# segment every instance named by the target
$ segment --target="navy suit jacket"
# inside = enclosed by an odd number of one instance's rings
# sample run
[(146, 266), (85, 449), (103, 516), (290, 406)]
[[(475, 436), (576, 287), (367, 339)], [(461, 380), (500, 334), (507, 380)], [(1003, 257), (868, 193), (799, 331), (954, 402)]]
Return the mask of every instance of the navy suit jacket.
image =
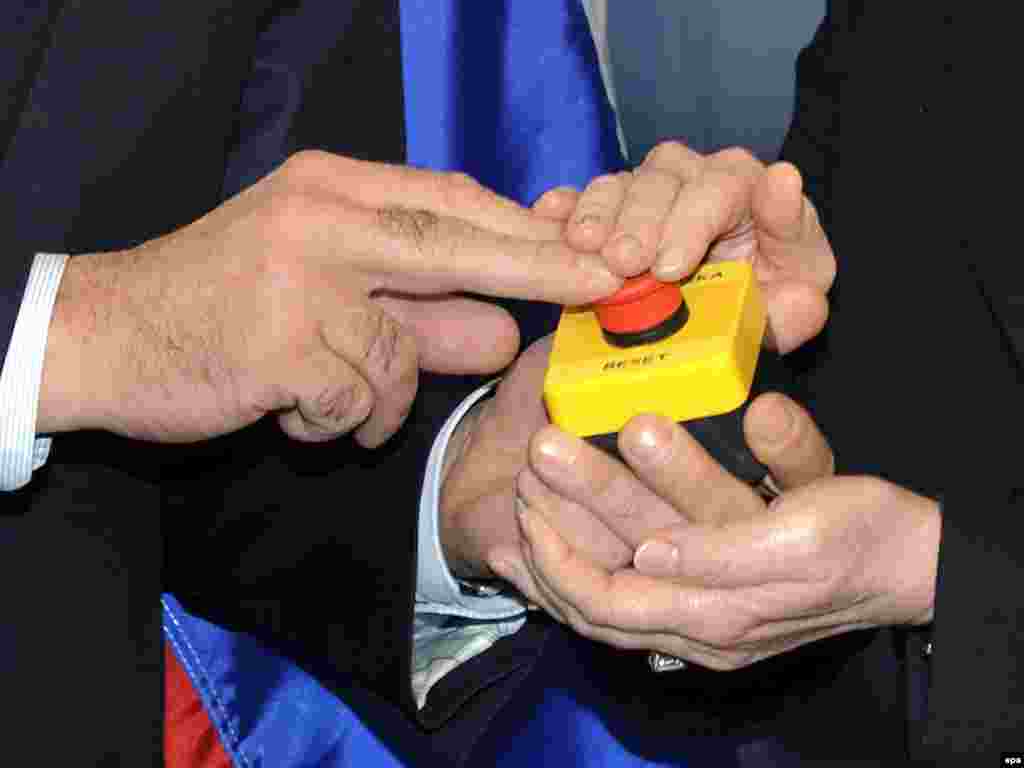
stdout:
[[(26, 755), (44, 745), (40, 760), (55, 764), (161, 764), (163, 654), (159, 591), (172, 589), (188, 605), (228, 626), (251, 631), (285, 647), (302, 638), (296, 654), (321, 664), (325, 676), (347, 681), (352, 669), (367, 669), (370, 683), (410, 709), (409, 676), (415, 526), (365, 531), (359, 552), (347, 545), (353, 529), (340, 523), (362, 512), (372, 490), (381, 505), (408, 512), (418, 507), (416, 483), (361, 486), (371, 466), (422, 466), (433, 435), (460, 395), (447, 384), (434, 390), (444, 399), (421, 413), (388, 449), (372, 456), (345, 440), (323, 449), (291, 444), (269, 423), (193, 448), (142, 445), (104, 434), (81, 433), (57, 437), (50, 462), (25, 489), (0, 498), (0, 673), (3, 682), (5, 755)], [(6, 351), (33, 254), (39, 250), (75, 254), (128, 247), (186, 225), (219, 204), (227, 187), (240, 184), (248, 166), (239, 158), (242, 90), (258, 62), (262, 35), (295, 11), (297, 2), (218, 0), (203, 4), (122, 0), (85, 4), (50, 0), (9, 4), (0, 13), (0, 160), (0, 241), (0, 353)], [(394, 163), (405, 160), (397, 2), (335, 3), (332, 29), (338, 43), (321, 47), (301, 68), (301, 102), (285, 133), (283, 153), (313, 147)], [(340, 625), (340, 601), (322, 600), (317, 588), (346, 582), (376, 585), (350, 596)], [(366, 552), (400, 551), (399, 561), (362, 562)], [(323, 514), (322, 499), (337, 499), (337, 514)]]
[[(25, 488), (0, 498), (0, 677), (13, 719), (4, 730), (6, 754), (28, 754), (43, 743), (53, 764), (161, 764), (163, 657), (159, 593), (170, 590), (193, 612), (229, 628), (250, 633), (302, 663), (358, 710), (367, 697), (351, 693), (353, 684), (373, 693), (367, 716), (415, 712), (410, 686), (418, 482), (394, 483), (394, 477), (420, 477), (438, 428), (479, 378), (426, 375), (406, 426), (381, 450), (366, 452), (345, 438), (326, 445), (301, 445), (287, 439), (271, 421), (193, 447), (143, 444), (96, 432), (56, 436), (50, 461)], [(16, 4), (0, 13), (0, 91), (7, 100), (0, 128), (0, 240), (0, 343), (5, 354), (33, 255), (39, 251), (78, 254), (129, 247), (188, 224), (294, 151), (313, 147), (386, 163), (406, 160), (398, 0), (319, 3), (311, 16), (300, 2), (222, 0), (202, 5), (116, 0), (88, 6), (51, 0)], [(556, 308), (505, 301), (520, 322), (524, 344), (551, 329)], [(298, 108), (245, 101), (252, 92), (275, 99), (275, 90), (259, 80), (284, 63)]]

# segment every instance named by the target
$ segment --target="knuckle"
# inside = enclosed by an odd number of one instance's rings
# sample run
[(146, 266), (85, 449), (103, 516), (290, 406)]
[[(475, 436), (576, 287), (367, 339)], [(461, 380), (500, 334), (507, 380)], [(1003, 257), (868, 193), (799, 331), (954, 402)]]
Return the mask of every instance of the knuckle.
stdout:
[(709, 172), (701, 182), (701, 196), (695, 206), (697, 210), (697, 220), (704, 231), (704, 236), (713, 239), (726, 234), (725, 228), (732, 212), (741, 206), (747, 195), (740, 178), (734, 175)]
[(602, 191), (607, 192), (619, 186), (622, 182), (624, 174), (616, 173), (606, 173), (595, 177), (587, 186), (585, 192), (590, 191)]
[(644, 158), (642, 165), (664, 169), (676, 167), (691, 159), (693, 152), (679, 141), (669, 140), (658, 144), (651, 149)]
[(755, 655), (751, 652), (730, 652), (724, 653), (709, 654), (705, 664), (714, 671), (723, 672), (730, 672), (737, 671), (750, 665), (755, 660)]
[(702, 654), (701, 665), (715, 672), (724, 672), (733, 671), (729, 666), (724, 657), (719, 654), (709, 653)]
[(570, 609), (562, 612), (566, 624), (575, 632), (583, 637), (590, 638), (594, 630), (592, 626), (580, 611)]
[(439, 175), (439, 192), (442, 203), (448, 210), (456, 210), (479, 207), (491, 196), (487, 189), (471, 176), (463, 172), (450, 172)]
[(718, 206), (724, 207), (733, 201), (748, 198), (752, 191), (752, 186), (747, 182), (748, 177), (727, 171), (709, 171), (708, 175), (710, 183), (709, 190), (712, 194), (712, 198)]
[(384, 312), (379, 310), (365, 313), (365, 328), (362, 337), (363, 344), (360, 352), (361, 360), (369, 370), (390, 378), (393, 371), (401, 361), (400, 354), (402, 332), (398, 323)]
[(856, 480), (863, 494), (873, 501), (872, 508), (891, 509), (898, 501), (901, 494), (897, 486), (875, 476), (856, 476), (849, 481), (852, 486)]
[(438, 231), (440, 224), (440, 216), (430, 211), (419, 209), (410, 209), (399, 206), (389, 206), (378, 210), (377, 215), (378, 226), (387, 234), (396, 237), (409, 243), (418, 251), (425, 251), (438, 237)]
[(731, 624), (717, 624), (705, 629), (700, 639), (707, 645), (718, 652), (734, 652), (745, 636), (743, 629), (737, 625)]
[[(285, 183), (275, 184), (257, 214), (262, 220), (262, 232), (268, 244), (293, 244), (308, 242), (311, 233), (322, 229), (323, 222), (333, 220), (337, 215), (337, 202), (314, 183), (295, 183), (287, 180)], [(273, 254), (279, 254), (292, 261), (301, 260), (306, 252), (305, 248), (299, 250), (293, 247), (270, 247), (266, 249)]]
[[(677, 447), (674, 453), (666, 451), (661, 466), (665, 467), (678, 465), (687, 467), (687, 486), (693, 488), (712, 489), (722, 485), (721, 469), (710, 456), (699, 447), (695, 440)], [(673, 462), (673, 458), (679, 459)]]
[(649, 597), (646, 593), (635, 589), (622, 591), (616, 602), (601, 606), (603, 623), (611, 626), (630, 627), (648, 626), (652, 619), (652, 610)]
[(708, 600), (698, 607), (697, 622), (676, 628), (680, 634), (687, 634), (698, 642), (717, 653), (724, 653), (742, 650), (741, 646), (745, 641), (749, 632), (755, 625), (756, 621), (752, 619), (746, 610), (739, 610), (735, 605), (731, 606), (719, 600)]
[(357, 388), (351, 407), (348, 412), (347, 424), (351, 429), (363, 423), (369, 419), (376, 403), (371, 391), (367, 388), (361, 386)]
[(372, 394), (366, 386), (355, 377), (345, 377), (344, 381), (332, 383), (322, 389), (313, 402), (316, 421), (338, 427), (347, 426), (354, 426), (366, 420), (372, 410), (374, 400)]
[(630, 488), (627, 484), (619, 480), (598, 479), (593, 486), (595, 493), (599, 498), (603, 498), (609, 511), (609, 516), (621, 524), (629, 524), (637, 522), (642, 522), (645, 518), (646, 508), (643, 500), (638, 498), (634, 488)]
[(714, 155), (715, 159), (724, 165), (731, 166), (760, 166), (761, 163), (751, 151), (743, 147), (735, 146), (721, 150)]
[(327, 159), (327, 153), (321, 150), (308, 149), (299, 151), (289, 156), (279, 169), (280, 176), (290, 183), (304, 184), (319, 177), (323, 174)]
[(579, 200), (574, 218), (580, 220), (585, 218), (600, 219), (609, 217), (616, 209), (622, 182), (617, 175), (611, 174), (596, 177), (584, 191)]
[(303, 187), (291, 184), (287, 184), (276, 190), (270, 198), (267, 214), (271, 230), (271, 236), (284, 236), (289, 238), (300, 236), (303, 232), (308, 231), (306, 223), (310, 214), (310, 205), (309, 194)]
[(812, 512), (798, 515), (790, 515), (792, 529), (800, 533), (795, 542), (799, 545), (794, 547), (794, 557), (802, 557), (804, 564), (810, 564), (818, 562), (821, 555), (826, 554), (828, 549), (828, 536), (820, 519)]
[(607, 612), (606, 607), (601, 600), (597, 599), (593, 596), (587, 596), (578, 600), (576, 607), (578, 613), (581, 620), (589, 626), (607, 623)]
[[(659, 168), (641, 169), (637, 175), (637, 183), (633, 187), (630, 201), (632, 204), (640, 193), (647, 193), (640, 202), (650, 202), (645, 198), (653, 193), (660, 198), (669, 195), (674, 195), (676, 191), (681, 185), (681, 181), (678, 176)], [(659, 199), (658, 203), (668, 202)]]

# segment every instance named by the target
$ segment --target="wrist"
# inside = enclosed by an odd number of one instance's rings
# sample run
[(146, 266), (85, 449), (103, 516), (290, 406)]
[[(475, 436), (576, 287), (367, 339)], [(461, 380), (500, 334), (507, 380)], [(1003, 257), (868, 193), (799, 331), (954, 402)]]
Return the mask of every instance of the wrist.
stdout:
[(445, 483), (452, 468), (465, 453), (471, 441), (472, 435), (484, 409), (493, 401), (488, 397), (474, 404), (464, 415), (450, 437), (446, 447), (441, 470), (441, 504), (443, 505)]
[(119, 254), (93, 254), (73, 257), (68, 260), (62, 276), (48, 330), (41, 381), (36, 430), (38, 434), (49, 434), (84, 429), (99, 429), (107, 426), (106, 414), (113, 410), (107, 402), (113, 400), (113, 378), (118, 361), (108, 351), (114, 348), (112, 336), (116, 329), (112, 316), (116, 307), (112, 294), (114, 285), (111, 275), (111, 261), (116, 260)]
[(485, 411), (490, 408), (493, 398), (488, 397), (473, 405), (464, 415), (449, 438), (441, 470), (438, 503), (438, 532), (443, 558), (451, 573), (459, 578), (489, 576), (459, 556), (461, 537), (457, 518), (466, 501), (465, 494), (461, 492), (465, 484), (456, 479), (453, 498), (448, 481), (459, 462), (471, 448), (474, 434)]

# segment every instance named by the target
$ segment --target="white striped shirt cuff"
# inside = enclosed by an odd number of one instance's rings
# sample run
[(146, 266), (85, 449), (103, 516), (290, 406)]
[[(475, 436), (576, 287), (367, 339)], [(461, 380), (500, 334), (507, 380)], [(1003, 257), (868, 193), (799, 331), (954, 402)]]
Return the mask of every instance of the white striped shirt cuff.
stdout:
[(48, 460), (52, 438), (35, 436), (42, 372), (49, 328), (54, 304), (67, 259), (65, 254), (37, 254), (33, 262), (25, 292), (0, 376), (0, 491), (16, 490), (29, 482), (33, 472)]
[(435, 441), (428, 459), (420, 502), (415, 614), (435, 614), (487, 621), (517, 617), (525, 613), (526, 607), (522, 600), (504, 595), (482, 596), (464, 594), (447, 566), (440, 541), (438, 521), (441, 484), (441, 472), (448, 443), (458, 424), (473, 405), (489, 393), (496, 386), (496, 381), (481, 387), (469, 395), (450, 416)]

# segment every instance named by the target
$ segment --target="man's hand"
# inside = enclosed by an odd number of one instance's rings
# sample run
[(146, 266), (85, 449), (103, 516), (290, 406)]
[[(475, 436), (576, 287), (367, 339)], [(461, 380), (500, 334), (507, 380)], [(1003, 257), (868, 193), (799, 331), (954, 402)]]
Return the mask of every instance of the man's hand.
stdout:
[[(490, 577), (495, 573), (491, 563), (513, 561), (522, 547), (515, 511), (515, 478), (525, 466), (530, 438), (549, 423), (542, 399), (542, 386), (551, 346), (551, 337), (536, 342), (525, 351), (497, 388), (495, 396), (478, 407), (477, 412), (464, 420), (469, 425), (460, 445), (450, 444), (449, 449), (454, 455), (443, 481), (440, 508), (440, 533), (447, 563), (453, 572), (462, 577)], [(565, 534), (576, 549), (601, 567), (613, 570), (631, 563), (633, 549), (581, 506), (564, 512)]]
[(596, 256), (577, 253), (563, 243), (561, 224), (490, 193), (467, 177), (356, 161), (318, 152), (302, 152), (254, 186), (185, 228), (127, 251), (71, 258), (60, 290), (48, 342), (38, 423), (39, 433), (85, 428), (107, 429), (131, 437), (169, 442), (198, 440), (230, 432), (275, 412), (287, 434), (301, 440), (326, 440), (357, 427), (356, 438), (365, 446), (379, 445), (401, 425), (416, 393), (418, 368), (444, 372), (491, 372), (506, 366), (518, 348), (518, 331), (512, 318), (501, 308), (460, 295), (464, 292), (575, 304), (601, 298), (620, 286)]
[[(749, 409), (745, 425), (749, 447), (770, 469), (786, 492), (769, 505), (716, 464), (683, 429), (657, 416), (636, 417), (620, 434), (620, 449), (633, 471), (588, 445), (550, 427), (537, 434), (530, 451), (531, 493), (523, 493), (521, 524), (525, 544), (522, 557), (502, 573), (535, 602), (585, 636), (624, 648), (657, 650), (715, 669), (734, 669), (815, 640), (859, 628), (891, 624), (919, 624), (931, 620), (940, 526), (937, 503), (872, 477), (831, 477), (831, 452), (806, 413), (788, 399), (773, 394), (760, 397)], [(590, 561), (567, 540), (563, 509), (586, 509), (636, 549), (634, 567), (613, 570)], [(678, 521), (667, 525), (662, 521), (674, 512)]]
[[(439, 515), (440, 536), (447, 564), (456, 575), (467, 578), (493, 577), (492, 561), (505, 562), (516, 557), (521, 545), (519, 529), (514, 510), (515, 498), (514, 490), (515, 478), (526, 465), (527, 450), (531, 437), (549, 422), (542, 398), (543, 381), (551, 349), (551, 336), (536, 341), (523, 353), (497, 387), (494, 397), (477, 405), (465, 416), (449, 442), (443, 473)], [(633, 551), (603, 525), (581, 510), (577, 525), (572, 526), (571, 539), (596, 562), (610, 568), (621, 567), (631, 561)], [(557, 223), (559, 231), (575, 208), (579, 193), (569, 188), (555, 188), (542, 195), (532, 206), (533, 213)]]
[(784, 355), (819, 334), (829, 316), (826, 295), (837, 273), (835, 259), (811, 202), (802, 193), (802, 180), (796, 168), (786, 162), (765, 166), (743, 149), (729, 149), (705, 157), (674, 141), (657, 145), (634, 172), (597, 177), (582, 194), (566, 231), (569, 244), (582, 250), (599, 251), (612, 271), (625, 277), (649, 270), (659, 279), (674, 282), (692, 273), (704, 259), (751, 261), (765, 297), (769, 318), (767, 342)]

